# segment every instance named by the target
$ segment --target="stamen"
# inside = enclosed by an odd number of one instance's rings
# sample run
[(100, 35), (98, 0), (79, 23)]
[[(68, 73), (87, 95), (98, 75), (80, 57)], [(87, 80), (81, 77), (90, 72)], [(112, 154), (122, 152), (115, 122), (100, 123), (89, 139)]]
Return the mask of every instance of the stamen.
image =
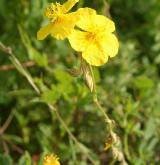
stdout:
[(47, 17), (50, 19), (52, 19), (56, 17), (60, 14), (61, 14), (62, 11), (61, 10), (62, 5), (61, 4), (56, 2), (55, 4), (53, 3), (52, 2), (48, 8), (46, 8), (45, 15)]

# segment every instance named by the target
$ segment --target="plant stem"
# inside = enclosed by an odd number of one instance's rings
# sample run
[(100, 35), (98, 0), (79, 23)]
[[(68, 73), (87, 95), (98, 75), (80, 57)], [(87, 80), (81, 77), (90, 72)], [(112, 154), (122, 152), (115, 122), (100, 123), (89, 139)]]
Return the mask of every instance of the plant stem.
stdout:
[(102, 113), (107, 123), (111, 126), (113, 123), (112, 121), (106, 113), (104, 109), (101, 105), (98, 100), (97, 94), (96, 85), (95, 79), (92, 67), (90, 66), (92, 65), (89, 65), (90, 69), (93, 82), (93, 100), (96, 105), (98, 108)]
[(6, 121), (5, 122), (1, 128), (0, 126), (0, 135), (2, 135), (8, 127), (10, 124), (13, 118), (13, 112), (12, 110), (8, 117)]
[[(102, 113), (108, 125), (107, 124), (108, 128), (107, 126), (108, 130), (109, 138), (110, 138), (112, 139), (108, 142), (106, 143), (110, 143), (110, 144), (112, 148), (112, 152), (114, 156), (115, 154), (115, 159), (117, 159), (122, 162), (120, 163), (123, 165), (127, 165), (126, 161), (125, 160), (123, 152), (114, 144), (119, 144), (120, 142), (119, 138), (116, 133), (115, 134), (113, 130), (114, 122), (114, 121), (110, 119), (108, 115), (106, 113), (104, 109), (101, 105), (98, 100), (97, 94), (96, 85), (95, 79), (92, 67), (90, 66), (92, 65), (89, 65), (92, 78), (93, 84), (93, 100), (97, 107)], [(116, 149), (113, 149), (114, 148)]]
[(124, 149), (127, 159), (130, 160), (131, 159), (130, 156), (128, 145), (128, 132), (125, 132), (124, 139)]

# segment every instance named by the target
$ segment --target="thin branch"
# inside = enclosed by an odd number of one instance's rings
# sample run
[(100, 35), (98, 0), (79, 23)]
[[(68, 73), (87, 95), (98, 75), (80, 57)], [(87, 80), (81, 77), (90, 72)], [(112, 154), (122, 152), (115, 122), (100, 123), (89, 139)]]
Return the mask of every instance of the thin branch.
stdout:
[(112, 121), (106, 113), (102, 106), (100, 104), (98, 100), (97, 94), (96, 85), (95, 79), (92, 67), (90, 66), (92, 65), (89, 65), (92, 78), (93, 82), (93, 100), (94, 102), (98, 108), (102, 113), (106, 120), (106, 121), (108, 124), (112, 124)]
[(9, 154), (9, 150), (8, 146), (5, 141), (2, 141), (3, 149), (5, 154)]
[(1, 42), (0, 43), (0, 49), (4, 52), (9, 55), (10, 59), (13, 63), (19, 72), (25, 77), (26, 77), (26, 78), (33, 88), (39, 95), (40, 91), (35, 84), (30, 74), (26, 71), (22, 65), (14, 55), (11, 48), (6, 46)]
[(25, 153), (24, 152), (20, 147), (15, 144), (9, 139), (7, 139), (9, 138), (4, 135), (1, 136), (2, 140), (3, 140), (7, 143), (11, 145), (14, 150), (21, 154)]
[(0, 135), (2, 135), (8, 127), (10, 124), (13, 118), (13, 112), (12, 110), (8, 117), (6, 121), (5, 122), (1, 128), (0, 126)]
[[(0, 66), (0, 71), (6, 71), (10, 70), (14, 70), (17, 68), (13, 65), (4, 65)], [(33, 67), (35, 64), (36, 63), (32, 61), (29, 61), (22, 63), (22, 65), (24, 68)]]
[(0, 43), (0, 49), (7, 54), (12, 54), (12, 52), (11, 48), (6, 46), (1, 42)]
[[(17, 68), (13, 65), (4, 65), (0, 66), (0, 71), (6, 71), (10, 70), (14, 70)], [(27, 61), (23, 63), (20, 64), (25, 68), (28, 68), (36, 66), (36, 63), (33, 61)], [(56, 62), (56, 60), (52, 58), (50, 59), (49, 59), (48, 63), (51, 64), (55, 64)]]

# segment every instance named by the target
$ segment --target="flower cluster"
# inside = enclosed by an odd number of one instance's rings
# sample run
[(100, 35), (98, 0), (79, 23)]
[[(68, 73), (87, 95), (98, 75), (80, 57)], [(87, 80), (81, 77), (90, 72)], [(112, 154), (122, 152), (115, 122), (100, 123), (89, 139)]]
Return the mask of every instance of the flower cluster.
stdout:
[(119, 47), (118, 41), (116, 37), (113, 33), (115, 30), (115, 26), (113, 21), (106, 17), (102, 15), (98, 15), (94, 9), (88, 8), (81, 8), (74, 12), (68, 13), (69, 11), (79, 0), (69, 0), (62, 5), (59, 3), (53, 3), (47, 8), (44, 15), (48, 18), (50, 23), (39, 30), (37, 34), (37, 39), (42, 40), (46, 38), (49, 34), (59, 40), (64, 40), (62, 39), (68, 38), (72, 48), (77, 51), (82, 53), (82, 57), (91, 65), (98, 66), (105, 64), (108, 60), (109, 56), (111, 58), (117, 55)]

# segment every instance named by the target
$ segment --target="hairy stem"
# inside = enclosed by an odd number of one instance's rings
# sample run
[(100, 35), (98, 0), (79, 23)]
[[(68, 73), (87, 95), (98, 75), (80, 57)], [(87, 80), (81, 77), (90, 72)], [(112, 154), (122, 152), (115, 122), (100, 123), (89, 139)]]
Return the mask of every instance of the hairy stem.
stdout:
[(101, 105), (98, 100), (97, 94), (96, 85), (95, 79), (92, 67), (90, 66), (92, 65), (89, 65), (92, 78), (93, 82), (93, 100), (97, 107), (102, 113), (104, 117), (107, 124), (108, 131), (109, 137), (110, 138), (112, 139), (109, 139), (109, 143), (111, 143), (110, 145), (112, 148), (112, 152), (114, 157), (118, 159), (118, 160), (122, 162), (120, 163), (123, 165), (127, 165), (127, 164), (124, 157), (123, 152), (118, 148), (117, 147), (115, 144), (119, 144), (120, 142), (119, 138), (115, 132), (113, 130), (114, 125), (114, 121), (109, 118), (109, 117), (102, 106)]

